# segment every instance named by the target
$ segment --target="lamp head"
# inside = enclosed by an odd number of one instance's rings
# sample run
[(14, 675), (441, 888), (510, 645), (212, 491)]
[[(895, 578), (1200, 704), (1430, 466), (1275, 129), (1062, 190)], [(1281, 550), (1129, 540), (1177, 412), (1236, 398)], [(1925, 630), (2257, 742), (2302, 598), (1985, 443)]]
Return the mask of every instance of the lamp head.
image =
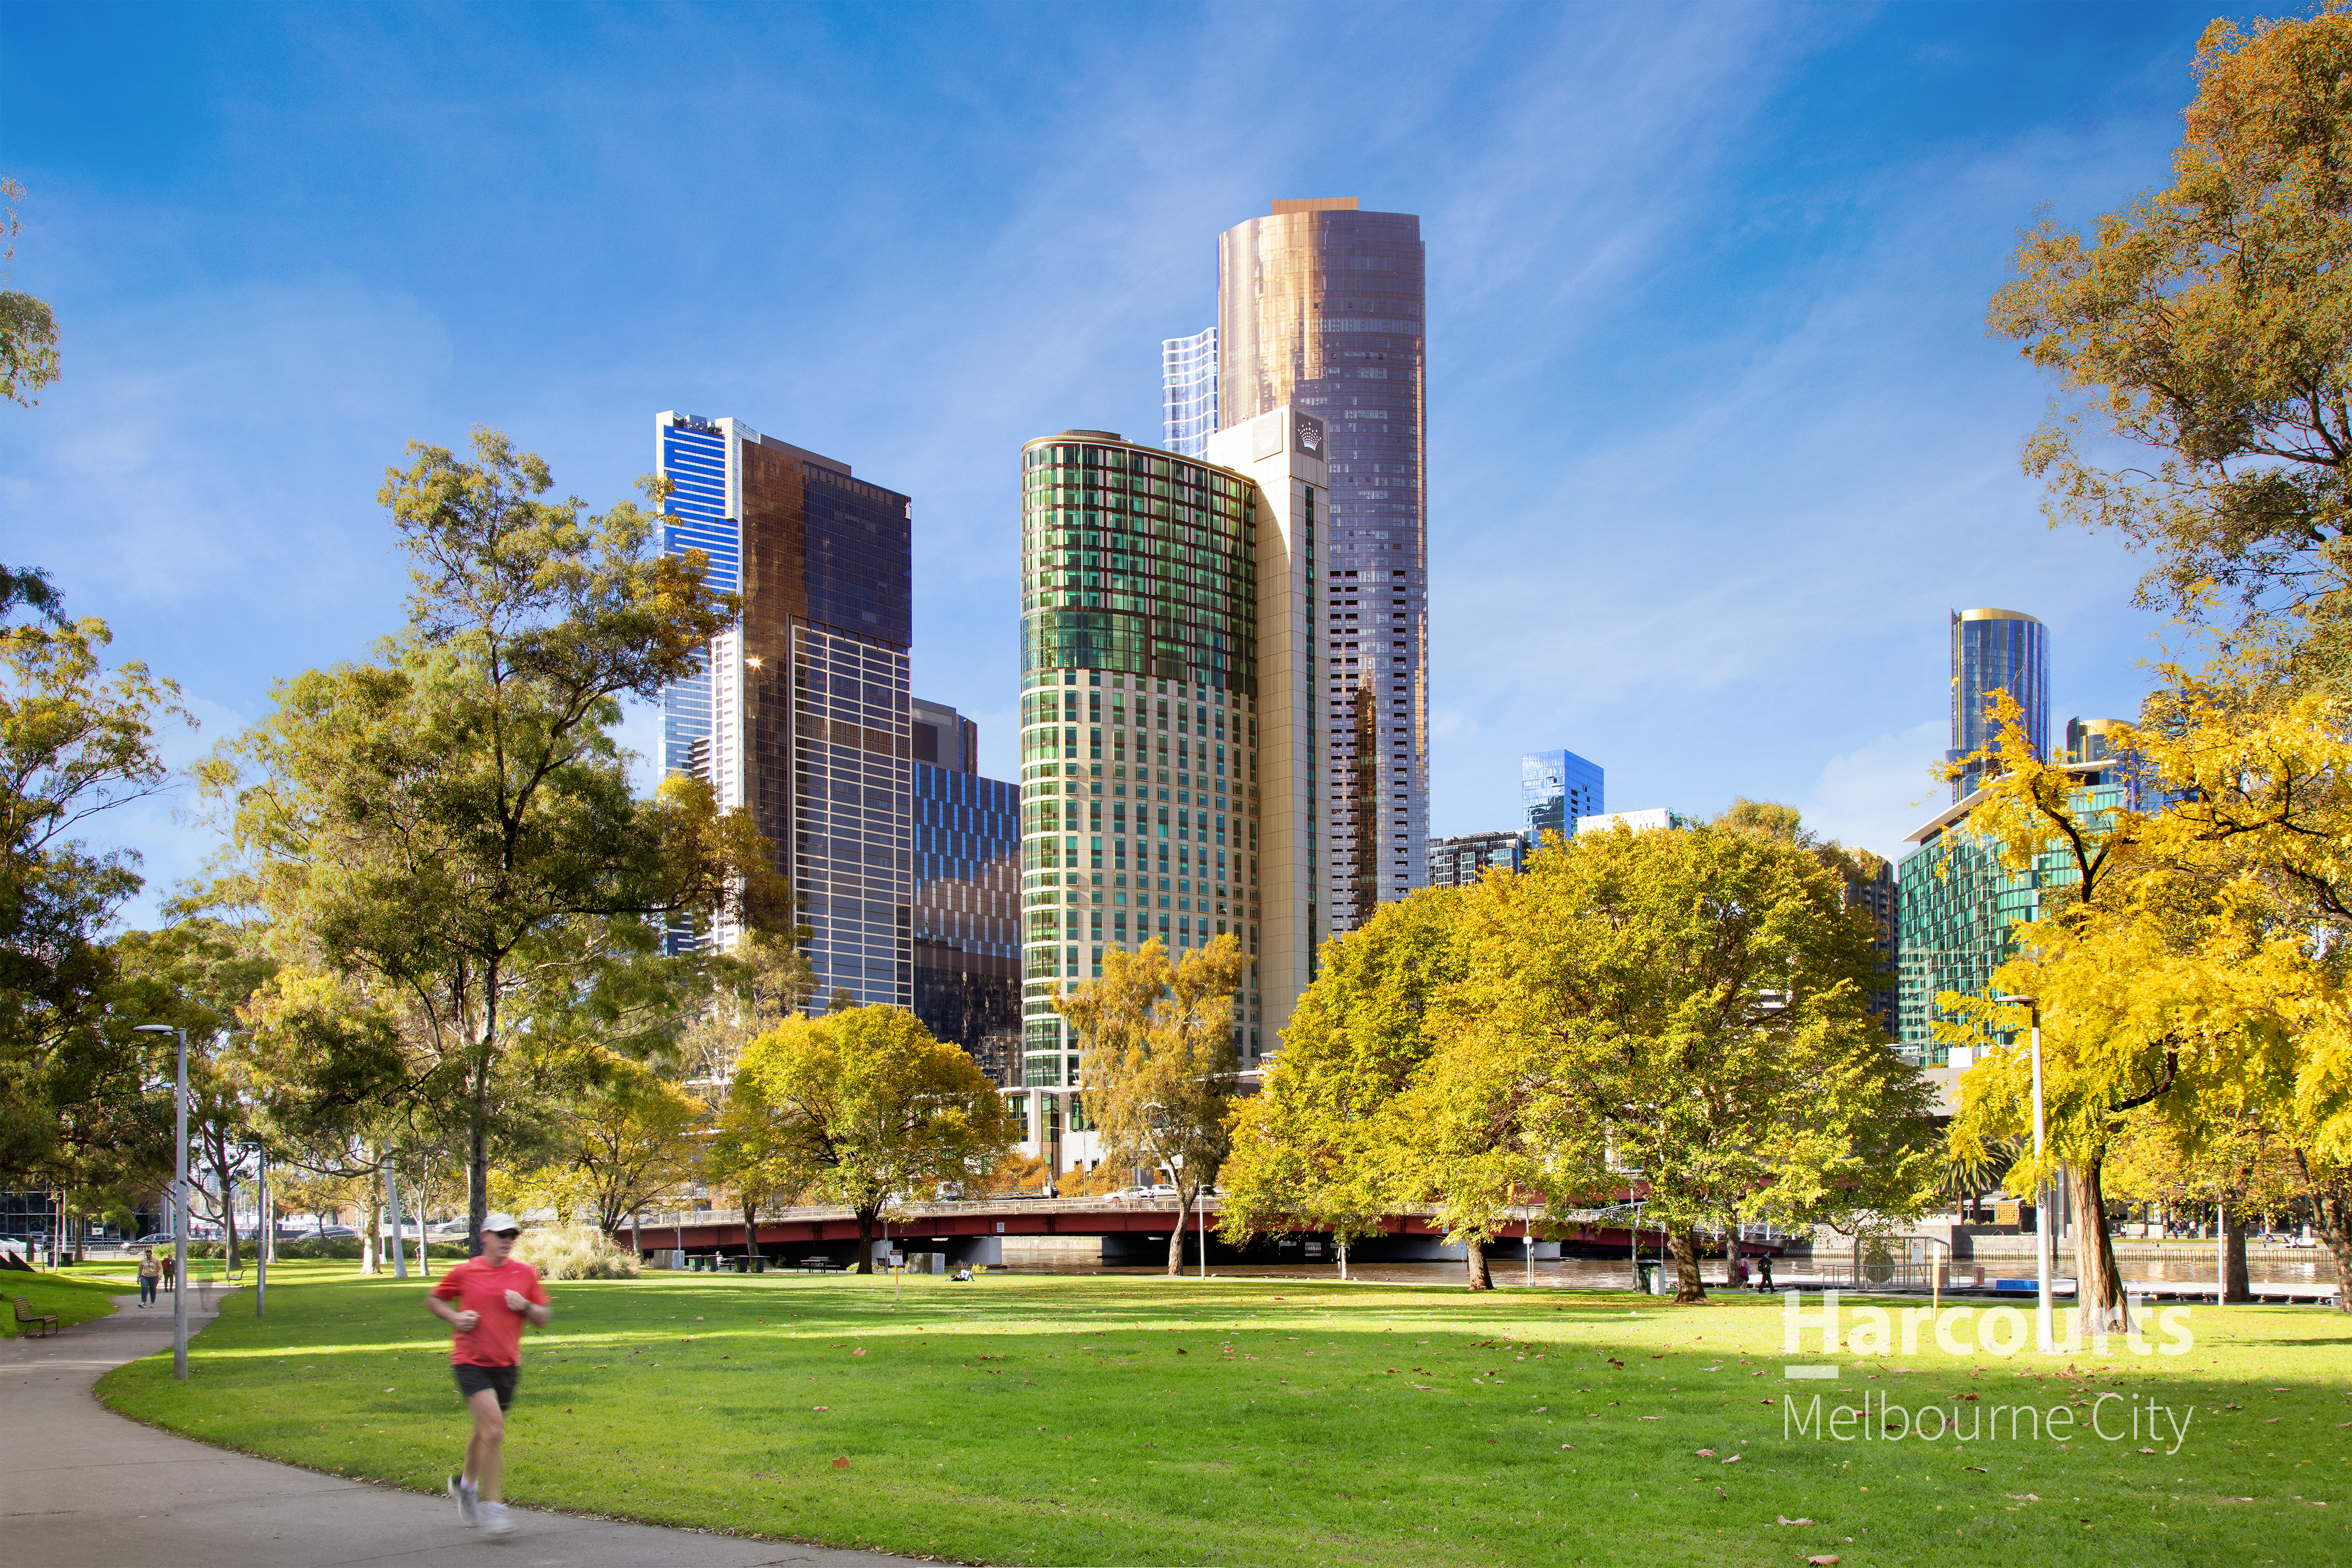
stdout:
[(133, 1026), (133, 1032), (148, 1032), (169, 1033), (175, 1032), (174, 1026), (156, 1024)]

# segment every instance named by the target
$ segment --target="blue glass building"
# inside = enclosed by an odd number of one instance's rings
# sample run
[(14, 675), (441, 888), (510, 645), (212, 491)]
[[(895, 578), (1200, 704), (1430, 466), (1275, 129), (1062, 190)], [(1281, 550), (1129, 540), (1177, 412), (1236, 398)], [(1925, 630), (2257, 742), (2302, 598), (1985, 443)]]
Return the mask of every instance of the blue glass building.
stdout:
[[(2049, 657), (2047, 629), (2037, 618), (2011, 609), (1980, 608), (1951, 612), (1952, 744), (1946, 760), (1957, 763), (1998, 740), (1993, 707), (1997, 695), (2005, 690), (2020, 703), (2026, 731), (2038, 754), (2049, 755)], [(1954, 799), (1958, 800), (1976, 787), (1974, 771), (1954, 782)]]
[(1191, 337), (1163, 340), (1163, 447), (1172, 452), (1195, 458), (1204, 456), (1209, 437), (1218, 429), (1218, 362), (1217, 331), (1214, 326)]
[(1019, 1084), (1021, 1068), (1020, 789), (1016, 784), (982, 777), (976, 773), (976, 727), (950, 708), (916, 701), (912, 815), (914, 1011), (936, 1038), (961, 1045), (1003, 1087)]
[(1576, 818), (1605, 814), (1602, 766), (1565, 750), (1552, 750), (1522, 756), (1522, 836), (1530, 849), (1541, 847), (1543, 834), (1557, 833), (1563, 840), (1574, 837)]

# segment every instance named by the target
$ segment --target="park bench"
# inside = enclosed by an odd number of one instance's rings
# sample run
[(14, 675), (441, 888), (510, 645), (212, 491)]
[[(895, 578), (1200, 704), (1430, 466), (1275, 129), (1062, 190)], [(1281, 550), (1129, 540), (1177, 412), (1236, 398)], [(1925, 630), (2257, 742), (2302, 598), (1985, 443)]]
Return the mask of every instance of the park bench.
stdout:
[(12, 1297), (16, 1322), (19, 1325), (32, 1325), (34, 1337), (58, 1332), (58, 1318), (55, 1315), (39, 1315), (33, 1312), (28, 1300), (21, 1296)]

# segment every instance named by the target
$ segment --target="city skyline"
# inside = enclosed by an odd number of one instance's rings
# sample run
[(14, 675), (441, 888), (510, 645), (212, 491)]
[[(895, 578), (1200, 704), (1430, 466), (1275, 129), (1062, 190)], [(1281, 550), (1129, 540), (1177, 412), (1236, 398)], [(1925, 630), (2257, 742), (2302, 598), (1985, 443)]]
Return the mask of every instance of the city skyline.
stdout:
[[(1016, 499), (999, 454), (1044, 429), (1160, 427), (1162, 392), (1139, 373), (1152, 346), (1214, 318), (1208, 243), (1294, 193), (1354, 192), (1366, 206), (1420, 214), (1429, 252), (1432, 833), (1480, 832), (1515, 820), (1515, 760), (1558, 736), (1610, 761), (1612, 795), (1719, 810), (1735, 795), (1789, 799), (1823, 832), (1891, 854), (1939, 793), (1927, 770), (1947, 742), (1941, 626), (1951, 604), (2025, 604), (2064, 637), (2053, 711), (2129, 713), (2158, 626), (2127, 603), (2137, 564), (2112, 540), (2049, 530), (2016, 464), (2046, 389), (1982, 318), (2016, 231), (2047, 198), (2062, 222), (2161, 178), (2208, 12), (2111, 5), (1833, 16), (1720, 8), (1452, 27), (1437, 47), (1404, 15), (1365, 16), (1339, 38), (1286, 17), (1275, 41), (1313, 41), (1319, 68), (1271, 95), (1274, 57), (1254, 37), (1242, 60), (1174, 86), (1150, 60), (1226, 58), (1239, 24), (1214, 17), (949, 20), (887, 79), (872, 74), (890, 33), (843, 16), (639, 23), (451, 13), (426, 51), (418, 37), (354, 12), (305, 24), (266, 11), (11, 11), (7, 39), (31, 63), (0, 117), (27, 191), (12, 284), (53, 300), (64, 328), (65, 375), (35, 409), (0, 412), (0, 509), (78, 612), (109, 618), (113, 652), (182, 680), (205, 731), (173, 739), (186, 763), (267, 710), (270, 679), (346, 659), (397, 624), (403, 584), (373, 494), (411, 438), (459, 445), (477, 421), (547, 457), (561, 489), (602, 507), (646, 470), (639, 397), (754, 413), (821, 451), (849, 451), (921, 500), (914, 687), (982, 723), (982, 772), (1009, 777)], [(147, 922), (214, 842), (184, 791), (105, 826), (147, 853)], [(522, 115), (489, 63), (528, 58), (561, 86)], [(952, 54), (983, 135), (924, 105)], [(493, 193), (463, 176), (491, 150), (546, 177)], [(658, 133), (604, 112), (624, 80), (663, 109)], [(625, 737), (650, 760), (663, 750), (658, 711), (635, 710)]]

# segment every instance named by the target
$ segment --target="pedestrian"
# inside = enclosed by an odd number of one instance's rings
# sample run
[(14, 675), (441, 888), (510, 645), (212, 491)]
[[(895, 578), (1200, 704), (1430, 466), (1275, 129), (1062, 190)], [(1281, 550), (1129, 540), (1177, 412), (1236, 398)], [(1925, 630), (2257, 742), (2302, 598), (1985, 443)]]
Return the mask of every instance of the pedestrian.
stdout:
[(1735, 1255), (1730, 1267), (1730, 1283), (1734, 1289), (1746, 1289), (1750, 1278), (1748, 1267), (1745, 1259)]
[(162, 1287), (176, 1290), (176, 1251), (159, 1259)]
[(454, 1329), (452, 1360), (457, 1384), (471, 1413), (474, 1425), (461, 1471), (449, 1477), (447, 1489), (465, 1521), (496, 1536), (513, 1530), (502, 1500), (504, 1417), (517, 1388), (523, 1323), (545, 1326), (552, 1317), (548, 1297), (536, 1270), (509, 1256), (520, 1227), (511, 1216), (495, 1212), (484, 1219), (479, 1255), (448, 1269), (427, 1295), (427, 1308)]
[(1760, 1293), (1772, 1291), (1774, 1288), (1772, 1258), (1769, 1254), (1761, 1254), (1758, 1260), (1757, 1290)]
[(152, 1247), (144, 1249), (137, 1272), (140, 1289), (140, 1304), (143, 1308), (154, 1305), (163, 1269)]

